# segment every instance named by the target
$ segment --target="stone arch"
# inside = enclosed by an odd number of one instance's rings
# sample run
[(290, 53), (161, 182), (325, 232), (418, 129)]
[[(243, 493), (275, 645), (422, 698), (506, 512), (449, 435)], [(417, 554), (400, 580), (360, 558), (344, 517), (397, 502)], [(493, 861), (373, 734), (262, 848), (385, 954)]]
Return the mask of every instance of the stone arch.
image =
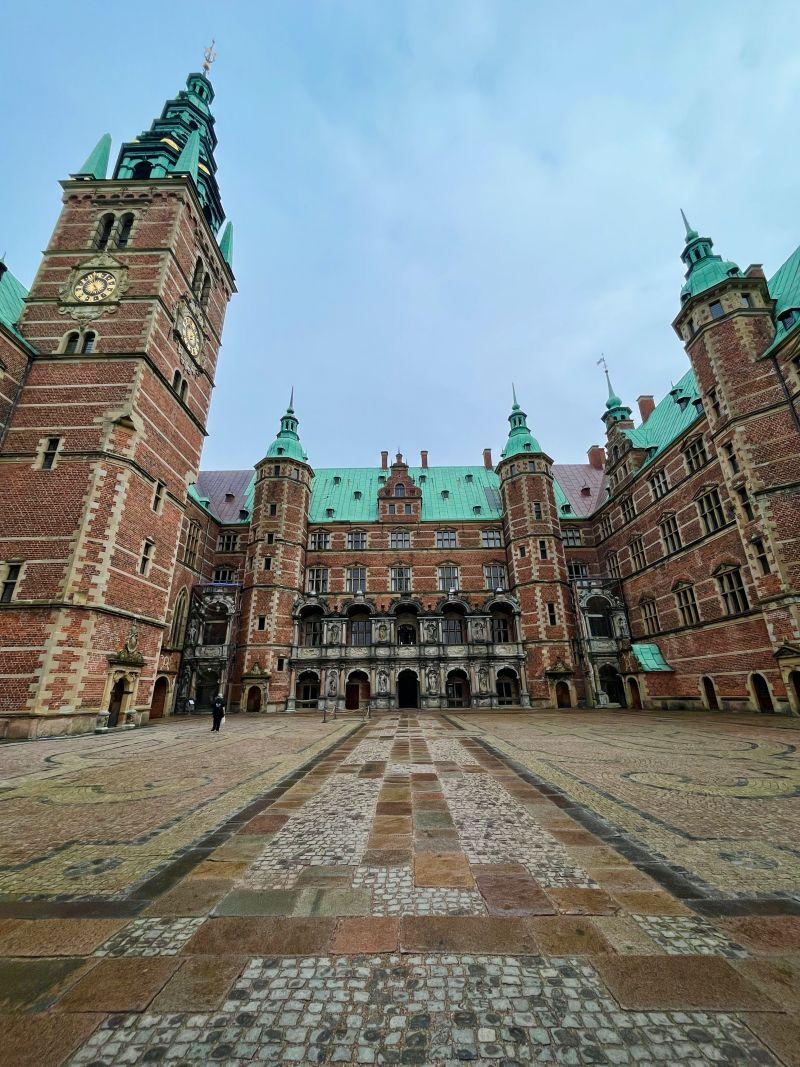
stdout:
[(504, 666), (497, 671), (495, 684), (498, 706), (519, 706), (521, 702), (521, 686), (518, 672), (514, 667)]
[(405, 668), (400, 670), (397, 676), (397, 691), (398, 707), (411, 709), (419, 707), (419, 678), (418, 673), (415, 669), (409, 668)]
[(471, 700), (471, 687), (468, 673), (464, 668), (454, 667), (449, 670), (446, 677), (445, 693), (447, 706), (453, 708), (460, 708), (469, 707)]
[(774, 713), (775, 709), (775, 703), (767, 679), (759, 672), (753, 672), (750, 676), (748, 682), (752, 700), (755, 710), (765, 713)]
[(258, 685), (250, 685), (247, 691), (246, 698), (246, 711), (252, 713), (260, 712), (262, 708), (263, 698), (262, 688)]
[(320, 676), (318, 671), (313, 669), (306, 669), (298, 674), (295, 685), (295, 706), (299, 709), (315, 709), (319, 708), (320, 692)]
[(702, 699), (705, 707), (709, 710), (720, 710), (721, 706), (713, 679), (709, 676), (702, 676), (700, 680), (700, 686)]
[(350, 710), (357, 710), (368, 707), (371, 695), (371, 689), (369, 675), (364, 669), (354, 668), (347, 672), (345, 684), (345, 709)]
[(643, 706), (640, 686), (638, 680), (634, 677), (629, 677), (627, 681), (629, 704), (632, 709), (641, 710)]
[(555, 684), (555, 700), (557, 708), (567, 708), (573, 706), (572, 697), (569, 684), (566, 680), (560, 679)]
[(149, 719), (151, 720), (164, 717), (169, 689), (169, 681), (167, 676), (162, 675), (157, 678), (154, 685), (149, 714)]

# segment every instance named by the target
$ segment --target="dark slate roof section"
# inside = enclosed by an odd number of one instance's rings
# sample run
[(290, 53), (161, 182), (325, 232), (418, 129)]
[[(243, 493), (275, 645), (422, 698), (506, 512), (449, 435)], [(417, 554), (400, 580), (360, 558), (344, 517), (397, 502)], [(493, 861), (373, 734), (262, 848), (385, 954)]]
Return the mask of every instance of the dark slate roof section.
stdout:
[(209, 508), (222, 524), (243, 522), (240, 511), (249, 510), (251, 503), (251, 484), (254, 479), (254, 473), (251, 469), (243, 471), (208, 471), (199, 473), (196, 485), (197, 494), (200, 498), (209, 500)]
[[(572, 507), (573, 517), (585, 518), (591, 515), (606, 499), (606, 479), (604, 470), (598, 470), (587, 464), (553, 464), (553, 475)], [(562, 514), (560, 518), (564, 521), (570, 516)], [(583, 492), (588, 488), (589, 493)]]

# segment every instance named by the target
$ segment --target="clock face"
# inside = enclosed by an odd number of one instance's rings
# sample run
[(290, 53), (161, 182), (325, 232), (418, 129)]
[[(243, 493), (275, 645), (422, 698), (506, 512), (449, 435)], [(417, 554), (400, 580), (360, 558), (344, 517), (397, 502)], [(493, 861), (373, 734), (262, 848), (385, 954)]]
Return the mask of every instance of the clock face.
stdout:
[(197, 322), (192, 315), (186, 313), (180, 318), (179, 332), (182, 340), (191, 355), (196, 358), (199, 354), (201, 347), (201, 336), (200, 329)]
[(78, 279), (74, 287), (73, 294), (76, 300), (86, 303), (96, 303), (108, 298), (113, 294), (117, 286), (117, 281), (114, 275), (107, 271), (97, 270), (88, 272)]

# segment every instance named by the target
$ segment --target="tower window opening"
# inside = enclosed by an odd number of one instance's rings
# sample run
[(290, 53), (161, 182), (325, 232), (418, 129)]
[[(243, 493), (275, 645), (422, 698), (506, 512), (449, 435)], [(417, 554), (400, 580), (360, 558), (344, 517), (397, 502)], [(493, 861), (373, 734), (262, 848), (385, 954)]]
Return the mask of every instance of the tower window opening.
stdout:
[(10, 603), (13, 599), (17, 584), (20, 577), (22, 567), (22, 563), (7, 563), (5, 573), (0, 591), (0, 603)]
[(47, 439), (45, 447), (42, 453), (40, 466), (42, 470), (51, 470), (55, 465), (56, 460), (61, 443), (61, 438), (57, 437), (52, 437)]
[(96, 340), (96, 333), (92, 331), (89, 331), (84, 334), (83, 341), (81, 348), (81, 352), (84, 354), (88, 354), (94, 351)]
[(64, 352), (67, 354), (72, 354), (77, 352), (79, 344), (80, 337), (78, 332), (70, 332), (67, 336), (64, 348)]
[(107, 248), (116, 217), (112, 214), (106, 214), (101, 218), (95, 242), (95, 247), (99, 250), (104, 250)]
[(134, 217), (132, 213), (126, 213), (121, 219), (116, 239), (116, 244), (117, 248), (124, 248), (128, 246), (133, 225)]
[(152, 164), (146, 160), (142, 160), (135, 165), (132, 172), (133, 179), (138, 180), (145, 180), (151, 177), (152, 171)]
[(207, 308), (209, 300), (211, 288), (211, 275), (207, 272), (204, 278), (200, 298), (201, 305), (204, 309)]
[(195, 297), (199, 297), (201, 292), (203, 281), (203, 266), (202, 261), (198, 258), (195, 268), (192, 280), (192, 291)]

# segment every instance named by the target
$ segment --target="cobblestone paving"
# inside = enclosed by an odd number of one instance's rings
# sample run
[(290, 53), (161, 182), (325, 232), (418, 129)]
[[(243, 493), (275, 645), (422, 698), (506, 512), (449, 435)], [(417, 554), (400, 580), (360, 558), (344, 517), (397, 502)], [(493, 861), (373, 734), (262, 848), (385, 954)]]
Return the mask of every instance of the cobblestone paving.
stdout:
[(717, 955), (729, 958), (745, 958), (748, 954), (746, 950), (722, 934), (709, 922), (700, 918), (684, 917), (635, 915), (634, 919), (639, 923), (652, 940), (667, 953), (673, 955)]
[(462, 778), (448, 778), (442, 785), (465, 852), (472, 863), (487, 864), (517, 862), (526, 867), (541, 885), (555, 887), (593, 887), (597, 885), (587, 873), (570, 861), (566, 849), (511, 797), (502, 785), (487, 776), (472, 775)]
[(740, 1022), (730, 1015), (695, 1012), (621, 1012), (592, 966), (578, 959), (541, 959), (492, 955), (395, 955), (369, 958), (251, 959), (220, 1012), (189, 1015), (142, 1014), (112, 1017), (100, 1027), (71, 1062), (75, 1066), (200, 1061), (297, 1063), (417, 1064), (467, 1062), (487, 1063), (640, 1064), (774, 1063)]
[(548, 782), (636, 838), (652, 853), (687, 871), (699, 883), (728, 896), (780, 893), (800, 898), (800, 762), (796, 753), (800, 721), (759, 716), (646, 713), (569, 713), (526, 716), (495, 713), (462, 715), (458, 720), (468, 734), (477, 734)]
[[(298, 720), (299, 733), (322, 730), (317, 760), (193, 855), (183, 853), (153, 881), (112, 905), (130, 909), (118, 918), (58, 903), (32, 906), (0, 898), (0, 1009), (4, 1030), (0, 1064), (97, 1067), (159, 1063), (292, 1064), (611, 1064), (716, 1065), (794, 1064), (800, 1031), (792, 980), (800, 954), (800, 920), (778, 904), (730, 918), (692, 909), (698, 901), (671, 895), (670, 867), (632, 863), (607, 836), (593, 834), (564, 806), (474, 739), (485, 716), (462, 716), (468, 728), (460, 732), (445, 717), (409, 714), (338, 727), (343, 732), (334, 750), (319, 718)], [(647, 717), (638, 717), (625, 742), (632, 751), (647, 750)], [(206, 814), (187, 808), (183, 839), (206, 826)], [(528, 715), (515, 718), (525, 743), (539, 718)], [(547, 725), (543, 737), (552, 744), (556, 728)], [(256, 720), (272, 736), (271, 720)], [(68, 788), (82, 790), (80, 775)], [(21, 774), (14, 793), (26, 788)]]

